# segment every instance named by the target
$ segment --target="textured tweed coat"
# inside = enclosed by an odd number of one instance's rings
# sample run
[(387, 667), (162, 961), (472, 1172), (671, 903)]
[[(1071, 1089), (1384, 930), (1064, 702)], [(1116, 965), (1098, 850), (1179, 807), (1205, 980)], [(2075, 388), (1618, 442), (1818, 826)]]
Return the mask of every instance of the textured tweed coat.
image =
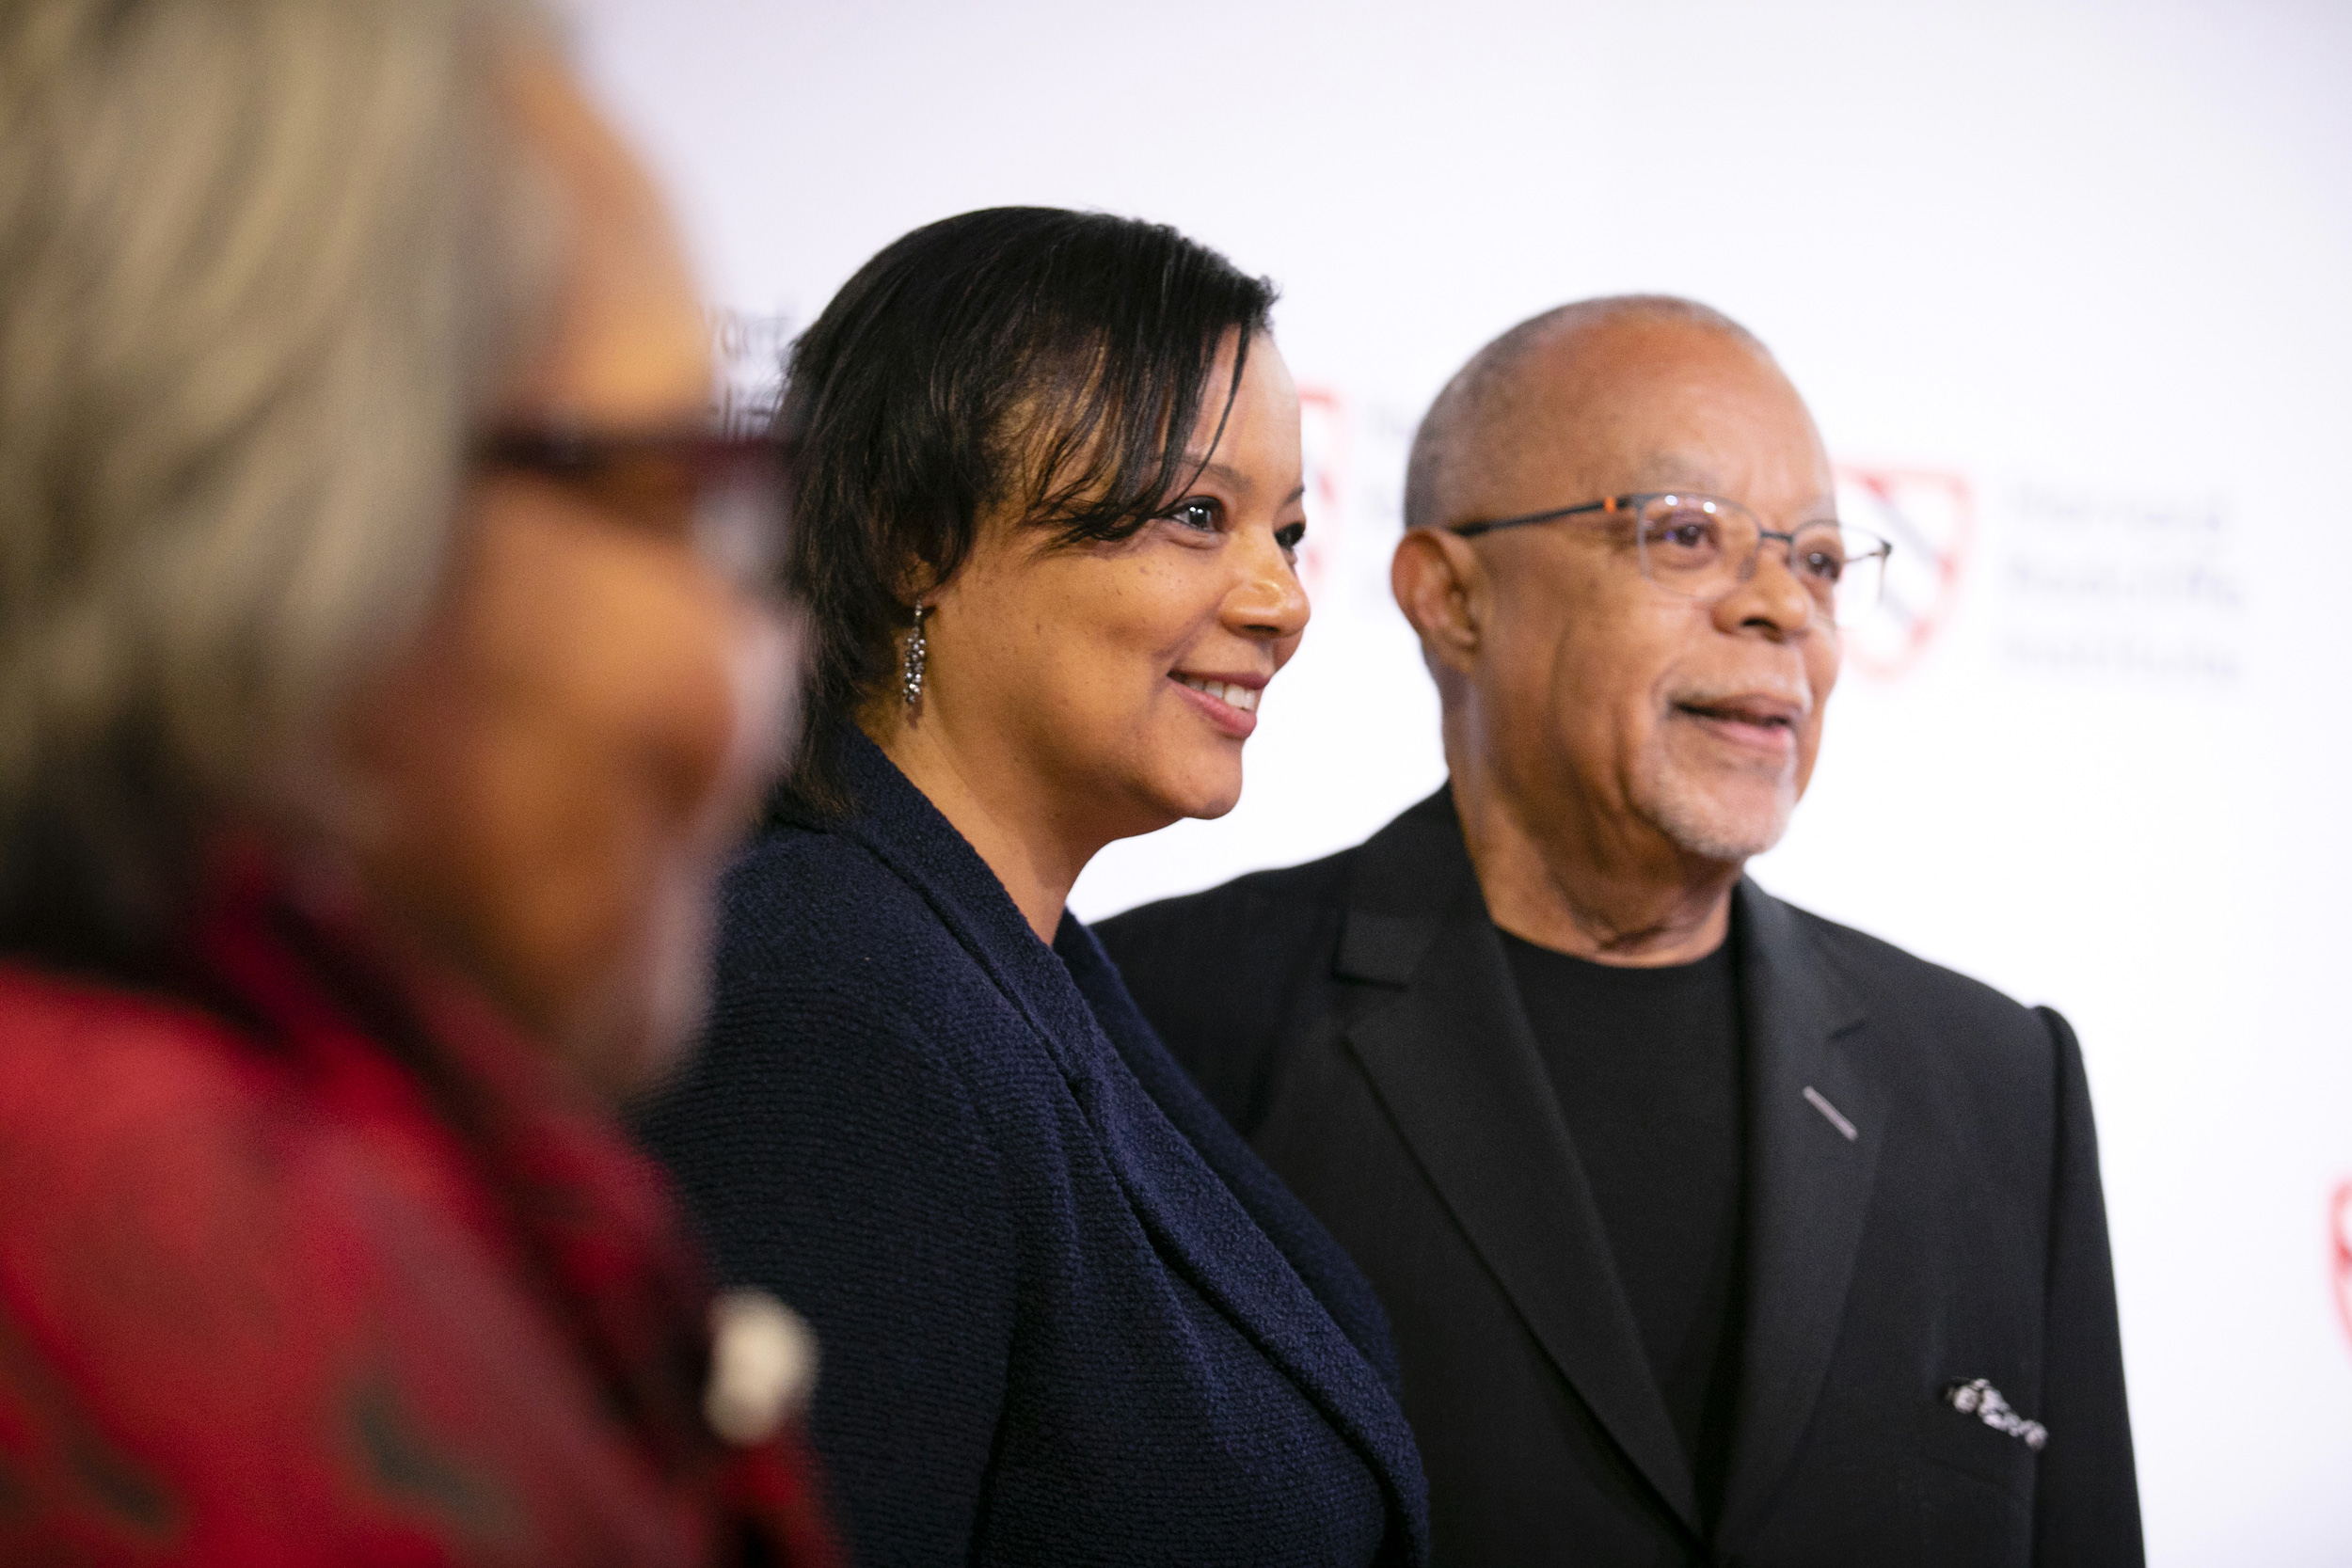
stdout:
[(726, 882), (717, 1002), (707, 1044), (693, 1068), (641, 1121), (647, 1141), (672, 1166), (726, 1278), (771, 1288), (813, 1321), (823, 1350), (811, 1428), (856, 1560), (865, 1564), (964, 1563), (1418, 1564), (1426, 1554), (1424, 1480), (1395, 1395), (1395, 1364), (1381, 1309), (1356, 1268), (1172, 1064), (1086, 927), (1067, 916), (1049, 950), (974, 850), (869, 741), (851, 734), (841, 742), (857, 811), (834, 824), (777, 822), (752, 847)]

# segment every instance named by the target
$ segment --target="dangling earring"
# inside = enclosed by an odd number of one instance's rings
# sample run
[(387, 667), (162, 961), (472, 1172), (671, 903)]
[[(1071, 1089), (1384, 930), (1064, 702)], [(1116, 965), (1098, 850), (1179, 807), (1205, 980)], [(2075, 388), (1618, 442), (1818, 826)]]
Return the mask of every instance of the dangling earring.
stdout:
[(927, 644), (922, 625), (928, 609), (918, 600), (914, 607), (913, 629), (903, 641), (902, 673), (902, 690), (905, 703), (910, 708), (917, 705), (922, 692), (926, 665)]

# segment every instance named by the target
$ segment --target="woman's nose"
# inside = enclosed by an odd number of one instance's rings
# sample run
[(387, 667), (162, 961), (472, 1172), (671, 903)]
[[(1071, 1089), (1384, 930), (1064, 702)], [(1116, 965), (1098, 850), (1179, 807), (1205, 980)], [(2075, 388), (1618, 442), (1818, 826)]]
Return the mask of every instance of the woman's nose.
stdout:
[(1301, 635), (1312, 612), (1291, 554), (1276, 541), (1272, 530), (1249, 531), (1242, 556), (1242, 578), (1237, 591), (1228, 598), (1228, 621), (1247, 635), (1280, 640)]

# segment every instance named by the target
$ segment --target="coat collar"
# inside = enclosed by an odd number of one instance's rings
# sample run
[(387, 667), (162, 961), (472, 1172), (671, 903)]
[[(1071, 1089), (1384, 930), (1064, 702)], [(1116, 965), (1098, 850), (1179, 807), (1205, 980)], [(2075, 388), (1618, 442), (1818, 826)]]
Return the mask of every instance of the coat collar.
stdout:
[(1295, 1384), (1369, 1463), (1390, 1501), (1396, 1560), (1417, 1562), (1426, 1558), (1425, 1485), (1413, 1438), (1393, 1396), (1275, 1243), (1143, 1085), (1106, 1032), (1106, 1025), (1137, 1035), (1126, 1047), (1166, 1057), (1090, 931), (1066, 914), (1053, 948), (1040, 942), (999, 880), (966, 841), (866, 736), (851, 732), (841, 741), (844, 773), (857, 805), (845, 818), (824, 825), (859, 842), (928, 902), (956, 941), (1028, 1022), (1068, 1085), (1136, 1213), (1163, 1254)]
[[(1694, 1482), (1647, 1361), (1586, 1177), (1564, 1121), (1466, 850), (1449, 789), (1440, 789), (1368, 841), (1357, 859), (1335, 963), (1340, 977), (1375, 987), (1346, 1023), (1347, 1040), (1442, 1197), (1545, 1351), (1663, 1503), (1696, 1534), (1701, 1528)], [(1874, 1174), (1887, 1100), (1862, 1059), (1840, 1042), (1863, 1021), (1860, 1008), (1790, 910), (1743, 879), (1734, 895), (1748, 1081), (1748, 1197), (1741, 1380), (1718, 1540), (1729, 1542), (1757, 1523), (1817, 1402), (1843, 1309)], [(1851, 1140), (1804, 1093), (1809, 1088), (1850, 1122)]]

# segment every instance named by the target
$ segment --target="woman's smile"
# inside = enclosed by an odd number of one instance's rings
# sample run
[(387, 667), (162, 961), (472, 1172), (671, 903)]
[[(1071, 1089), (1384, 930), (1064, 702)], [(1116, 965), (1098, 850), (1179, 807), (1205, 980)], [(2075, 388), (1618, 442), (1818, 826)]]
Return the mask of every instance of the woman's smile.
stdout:
[(1257, 725), (1256, 710), (1266, 676), (1251, 674), (1202, 675), (1176, 670), (1168, 677), (1181, 688), (1189, 702), (1225, 734), (1237, 740), (1247, 740)]

